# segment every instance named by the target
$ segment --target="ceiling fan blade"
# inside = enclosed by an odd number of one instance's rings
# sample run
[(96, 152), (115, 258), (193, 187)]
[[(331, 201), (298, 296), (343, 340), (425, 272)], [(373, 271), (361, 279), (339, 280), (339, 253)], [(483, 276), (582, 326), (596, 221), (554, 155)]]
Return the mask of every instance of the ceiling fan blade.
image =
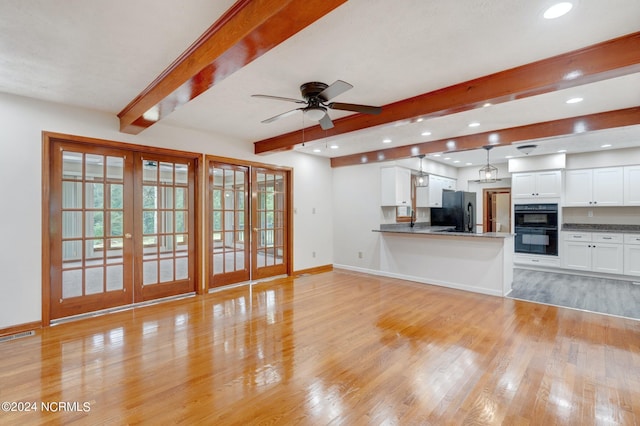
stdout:
[(317, 96), (325, 102), (345, 92), (354, 87), (348, 83), (341, 80), (334, 81), (334, 83), (327, 87), (321, 92)]
[(272, 99), (291, 102), (303, 104), (306, 104), (306, 102), (302, 100), (291, 98), (275, 96), (267, 95), (255, 94), (250, 96), (254, 97), (258, 97), (261, 98)]
[(350, 111), (357, 112), (365, 114), (380, 114), (382, 110), (382, 107), (364, 105), (345, 103), (331, 103), (326, 106), (331, 109)]
[(332, 128), (335, 126), (334, 125), (331, 119), (328, 114), (325, 114), (324, 116), (319, 122), (320, 125), (323, 130), (327, 130)]
[(270, 123), (277, 120), (294, 114), (298, 111), (300, 111), (304, 108), (296, 108), (298, 109), (291, 110), (277, 115), (262, 121), (262, 123)]

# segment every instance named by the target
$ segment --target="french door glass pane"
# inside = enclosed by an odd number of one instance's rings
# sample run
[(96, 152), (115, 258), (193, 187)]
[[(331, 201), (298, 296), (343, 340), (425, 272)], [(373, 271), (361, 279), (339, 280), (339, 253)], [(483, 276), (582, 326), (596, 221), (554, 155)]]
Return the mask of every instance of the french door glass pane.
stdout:
[(82, 296), (83, 294), (83, 287), (82, 276), (83, 271), (80, 269), (74, 269), (72, 270), (63, 270), (62, 275), (62, 297), (63, 299)]
[(104, 267), (93, 267), (91, 268), (85, 268), (85, 294), (89, 295), (92, 294), (103, 293), (103, 287)]
[(62, 211), (62, 234), (63, 238), (82, 238), (82, 221), (83, 213), (80, 211)]
[(112, 182), (122, 182), (124, 179), (124, 161), (122, 157), (115, 157), (107, 156), (107, 179)]
[(82, 186), (83, 188), (82, 182), (72, 181), (64, 181), (62, 185), (62, 207), (68, 209), (78, 209), (82, 208)]
[(67, 151), (63, 151), (63, 179), (68, 180), (82, 180), (83, 176), (83, 154), (81, 153)]
[(106, 268), (107, 273), (106, 274), (107, 278), (106, 285), (106, 290), (108, 291), (123, 290), (123, 267), (120, 263), (120, 265), (113, 265)]
[(88, 181), (94, 180), (97, 181), (102, 181), (104, 174), (104, 156), (100, 155), (89, 154), (85, 154), (85, 180)]
[(188, 186), (188, 165), (184, 164), (175, 164), (175, 179), (176, 185)]

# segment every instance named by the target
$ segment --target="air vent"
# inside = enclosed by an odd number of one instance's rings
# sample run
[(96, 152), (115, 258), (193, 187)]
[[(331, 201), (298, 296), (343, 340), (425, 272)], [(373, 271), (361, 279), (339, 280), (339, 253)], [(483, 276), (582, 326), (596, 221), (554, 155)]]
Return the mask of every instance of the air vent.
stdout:
[(13, 340), (24, 337), (28, 337), (36, 335), (34, 330), (30, 331), (22, 332), (11, 335), (4, 336), (0, 337), (0, 343)]

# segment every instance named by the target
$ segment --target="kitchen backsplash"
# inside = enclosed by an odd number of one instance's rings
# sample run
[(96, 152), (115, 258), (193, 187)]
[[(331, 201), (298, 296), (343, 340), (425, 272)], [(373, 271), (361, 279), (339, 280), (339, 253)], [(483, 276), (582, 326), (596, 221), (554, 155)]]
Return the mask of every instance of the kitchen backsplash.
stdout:
[[(593, 208), (577, 207), (565, 207), (562, 211), (562, 223), (592, 224), (610, 224), (633, 225), (640, 225), (640, 207), (597, 207)], [(589, 212), (593, 214), (589, 218)]]

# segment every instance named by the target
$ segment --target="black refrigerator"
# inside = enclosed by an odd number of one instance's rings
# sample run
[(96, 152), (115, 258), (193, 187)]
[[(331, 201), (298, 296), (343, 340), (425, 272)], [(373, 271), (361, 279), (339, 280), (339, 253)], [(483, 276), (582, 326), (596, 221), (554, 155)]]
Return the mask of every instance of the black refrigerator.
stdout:
[(457, 191), (443, 190), (443, 208), (431, 208), (431, 226), (455, 226), (455, 232), (465, 232), (476, 233), (476, 192)]

